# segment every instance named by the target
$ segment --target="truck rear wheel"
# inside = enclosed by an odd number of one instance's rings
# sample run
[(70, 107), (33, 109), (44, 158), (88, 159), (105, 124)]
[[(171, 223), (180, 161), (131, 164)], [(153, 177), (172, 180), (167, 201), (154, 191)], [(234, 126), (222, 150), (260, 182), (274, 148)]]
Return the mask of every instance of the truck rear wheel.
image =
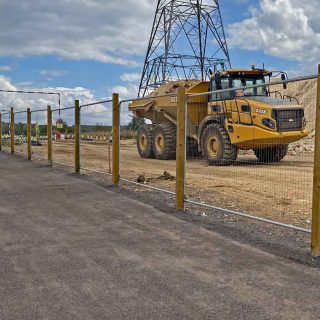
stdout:
[(137, 149), (139, 154), (141, 158), (154, 158), (153, 147), (153, 132), (152, 125), (143, 125), (138, 129), (137, 134)]
[(160, 160), (166, 160), (175, 159), (176, 155), (176, 126), (171, 123), (161, 123), (155, 127), (153, 135), (153, 149), (155, 157)]
[(259, 161), (265, 163), (269, 163), (280, 162), (287, 154), (288, 149), (288, 145), (283, 145), (281, 146), (277, 146), (268, 148), (260, 149), (254, 149), (254, 152)]
[(208, 165), (223, 166), (227, 166), (232, 164), (237, 159), (238, 153), (238, 148), (231, 144), (229, 136), (227, 132), (223, 126), (218, 124), (210, 124), (205, 130), (202, 137), (202, 146), (205, 158), (208, 160)]
[(187, 137), (186, 146), (186, 152), (187, 158), (192, 159), (199, 158), (202, 156), (198, 149), (198, 142), (196, 139), (189, 137)]

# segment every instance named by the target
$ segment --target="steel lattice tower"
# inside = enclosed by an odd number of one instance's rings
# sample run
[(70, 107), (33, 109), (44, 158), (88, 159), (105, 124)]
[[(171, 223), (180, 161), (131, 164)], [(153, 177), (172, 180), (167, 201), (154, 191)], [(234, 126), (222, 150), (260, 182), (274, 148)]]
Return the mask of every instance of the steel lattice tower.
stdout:
[(204, 80), (208, 78), (208, 72), (209, 68), (216, 69), (218, 65), (224, 65), (227, 67), (231, 67), (229, 54), (222, 21), (218, 0), (191, 0), (187, 1), (179, 0), (158, 0), (156, 12), (154, 20), (150, 39), (139, 89), (139, 96), (144, 96), (158, 87), (170, 80), (185, 79), (195, 79)]

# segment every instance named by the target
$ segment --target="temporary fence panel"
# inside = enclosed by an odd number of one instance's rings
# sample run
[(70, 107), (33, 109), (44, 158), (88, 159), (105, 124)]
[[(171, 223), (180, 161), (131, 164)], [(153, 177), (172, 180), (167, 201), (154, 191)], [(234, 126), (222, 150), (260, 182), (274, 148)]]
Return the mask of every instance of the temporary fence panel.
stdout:
[(315, 119), (316, 117), (315, 126), (315, 134), (314, 141), (315, 145), (314, 156), (314, 161), (313, 184), (313, 191), (312, 214), (312, 225), (311, 248), (311, 254), (316, 257), (320, 257), (320, 161), (320, 100), (320, 65), (319, 63), (318, 68), (317, 97)]
[[(46, 109), (47, 104), (57, 105), (56, 107), (60, 106), (61, 100), (60, 92), (20, 90), (3, 90), (2, 95), (4, 104), (6, 110), (14, 109), (15, 125), (16, 123), (14, 143), (15, 152), (19, 153), (23, 152), (23, 154), (27, 155), (25, 125), (26, 127), (27, 115), (26, 113), (28, 106), (31, 110), (31, 133), (32, 153), (35, 158), (40, 157), (42, 158), (46, 155), (42, 151), (39, 140), (40, 142), (43, 138), (45, 142), (46, 134), (43, 129), (46, 124), (46, 117), (37, 110)], [(37, 137), (36, 131), (40, 131), (39, 137)], [(2, 109), (3, 116), (8, 117)], [(21, 132), (23, 128), (23, 132)]]
[[(53, 163), (58, 163), (70, 166), (75, 166), (75, 106), (69, 106), (63, 108), (57, 109), (53, 108), (52, 111), (52, 159)], [(46, 145), (46, 151), (47, 149), (47, 143)]]
[[(145, 187), (150, 187), (150, 190), (154, 189), (168, 193), (175, 194), (176, 180), (176, 141), (177, 131), (176, 127), (177, 107), (177, 96), (175, 92), (171, 94), (162, 94), (158, 92), (157, 98), (151, 97), (121, 101), (120, 106), (120, 176), (122, 181), (129, 182), (135, 185), (134, 190), (143, 192), (146, 191)], [(166, 111), (160, 111), (162, 103), (168, 107)], [(161, 101), (161, 106), (158, 102)]]
[(87, 171), (88, 173), (93, 172), (98, 172), (106, 174), (111, 174), (112, 170), (112, 99), (108, 100), (100, 101), (88, 104), (81, 105), (80, 110), (80, 134), (81, 138), (80, 151), (80, 158), (81, 170)]
[[(296, 80), (285, 85), (276, 80), (267, 85), (263, 85), (263, 79), (240, 75), (222, 79), (221, 90), (203, 94), (189, 94), (187, 106), (187, 168), (186, 187), (187, 199), (203, 204), (272, 220), (306, 229), (311, 229), (312, 190), (316, 99), (316, 77)], [(206, 87), (208, 91), (215, 88), (216, 82), (199, 84)], [(228, 89), (232, 85), (235, 89)]]
[(47, 160), (47, 111), (46, 106), (43, 106), (42, 109), (38, 108), (38, 109), (31, 110), (31, 148), (32, 152), (31, 153), (32, 159), (37, 160)]
[(20, 154), (24, 156), (27, 156), (27, 111), (25, 110), (23, 111), (15, 111), (15, 139), (15, 153)]
[(1, 128), (2, 150), (8, 151), (9, 149), (10, 151), (10, 113), (8, 112), (3, 112), (2, 114), (1, 112), (2, 124)]

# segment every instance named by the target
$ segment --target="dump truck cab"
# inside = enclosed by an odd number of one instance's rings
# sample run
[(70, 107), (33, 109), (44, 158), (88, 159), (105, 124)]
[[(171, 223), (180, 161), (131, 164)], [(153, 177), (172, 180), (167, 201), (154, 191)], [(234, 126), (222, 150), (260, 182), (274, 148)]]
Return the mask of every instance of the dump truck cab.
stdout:
[(224, 116), (225, 126), (233, 144), (240, 148), (246, 150), (271, 147), (275, 145), (285, 145), (298, 140), (308, 135), (303, 107), (299, 105), (298, 100), (292, 97), (288, 97), (284, 99), (276, 97), (269, 87), (265, 86), (255, 87), (266, 83), (272, 76), (272, 72), (266, 70), (254, 69), (250, 70), (234, 69), (213, 74), (210, 83), (210, 91), (223, 90), (230, 90), (222, 92), (210, 94), (208, 98), (208, 114), (213, 116), (221, 114)]

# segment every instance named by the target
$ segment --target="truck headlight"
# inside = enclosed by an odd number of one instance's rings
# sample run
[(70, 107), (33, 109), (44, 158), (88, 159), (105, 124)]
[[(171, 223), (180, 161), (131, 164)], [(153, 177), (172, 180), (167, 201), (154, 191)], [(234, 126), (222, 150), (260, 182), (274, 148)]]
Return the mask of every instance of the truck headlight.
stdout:
[(262, 124), (271, 129), (275, 129), (276, 127), (275, 122), (272, 120), (267, 118), (263, 118), (265, 119), (262, 119)]

